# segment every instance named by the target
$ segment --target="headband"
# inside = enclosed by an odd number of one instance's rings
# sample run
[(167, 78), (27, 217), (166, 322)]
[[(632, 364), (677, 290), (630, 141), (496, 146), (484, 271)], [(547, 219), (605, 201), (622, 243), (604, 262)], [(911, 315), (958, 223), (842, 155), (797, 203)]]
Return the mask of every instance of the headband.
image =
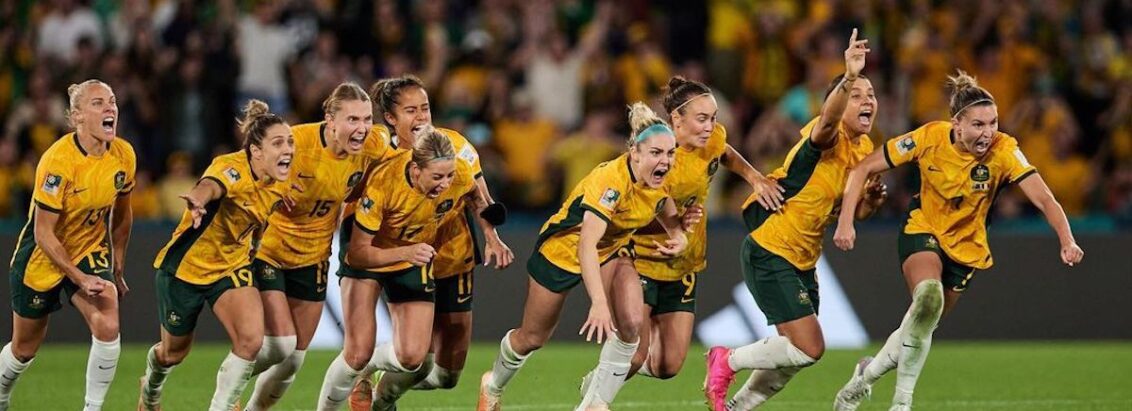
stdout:
[(638, 133), (634, 140), (634, 144), (638, 144), (655, 135), (662, 134), (674, 135), (673, 130), (663, 123), (658, 123), (650, 126)]
[(692, 101), (701, 97), (707, 96), (711, 96), (713, 94), (709, 92), (705, 93), (703, 93), (695, 96), (687, 100), (672, 110), (674, 111), (678, 111), (688, 104)]
[(986, 103), (990, 103), (994, 104), (996, 102), (992, 99), (988, 98), (984, 98), (975, 101), (963, 107), (954, 114), (952, 118), (958, 118), (959, 115), (967, 109), (978, 104)]

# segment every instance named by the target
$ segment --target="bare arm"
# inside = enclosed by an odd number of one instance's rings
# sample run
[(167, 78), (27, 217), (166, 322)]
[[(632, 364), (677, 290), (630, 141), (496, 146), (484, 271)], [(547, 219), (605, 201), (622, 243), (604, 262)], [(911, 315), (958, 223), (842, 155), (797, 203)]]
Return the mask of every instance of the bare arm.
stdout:
[(133, 217), (131, 203), (131, 193), (126, 193), (117, 197), (112, 212), (111, 230), (113, 265), (113, 272), (118, 288), (119, 295), (125, 295), (128, 291), (124, 276), (125, 258), (127, 246), (129, 241), (132, 227)]
[(728, 144), (722, 158), (722, 162), (726, 168), (744, 179), (752, 188), (757, 195), (760, 205), (769, 210), (776, 210), (781, 207), (785, 199), (783, 194), (786, 190), (775, 181), (767, 178), (753, 167), (742, 155), (729, 144)]
[(369, 269), (388, 266), (402, 262), (408, 262), (417, 266), (423, 266), (429, 263), (435, 255), (435, 251), (430, 245), (422, 243), (386, 249), (373, 246), (374, 235), (355, 224), (347, 250), (347, 259), (351, 267), (361, 269)]
[(1048, 223), (1054, 230), (1058, 236), (1061, 247), (1061, 256), (1063, 263), (1072, 266), (1078, 263), (1083, 259), (1084, 251), (1077, 245), (1066, 216), (1062, 208), (1048, 188), (1041, 176), (1035, 173), (1022, 179), (1018, 184), (1026, 196), (1044, 215)]
[(879, 209), (887, 197), (887, 187), (880, 179), (878, 174), (874, 174), (867, 179), (864, 185), (862, 198), (858, 203), (858, 207), (855, 214), (856, 220), (861, 221), (868, 219)]
[(187, 206), (192, 215), (193, 223), (193, 228), (198, 228), (203, 217), (208, 212), (204, 209), (208, 203), (225, 195), (225, 188), (220, 185), (217, 181), (211, 178), (205, 178), (200, 180), (189, 193), (179, 196), (186, 201)]
[(476, 178), (475, 183), (476, 189), (469, 194), (473, 199), (472, 203), (475, 207), (475, 219), (477, 224), (484, 234), (485, 242), (485, 248), (484, 265), (490, 265), (494, 260), (496, 269), (501, 269), (510, 265), (514, 259), (513, 251), (503, 242), (497, 231), (495, 226), (482, 217), (481, 212), (494, 202), (487, 188), (486, 183), (482, 177)]
[(854, 82), (858, 79), (865, 62), (865, 56), (870, 50), (866, 48), (868, 40), (857, 40), (857, 30), (853, 29), (849, 46), (845, 52), (846, 70), (844, 77), (825, 100), (817, 123), (811, 132), (810, 138), (815, 147), (823, 150), (832, 147), (836, 141), (837, 129), (848, 103), (848, 99)]
[(870, 175), (889, 169), (888, 163), (885, 159), (883, 149), (875, 151), (868, 156), (849, 173), (841, 204), (841, 209), (838, 221), (838, 225), (834, 237), (835, 244), (843, 250), (852, 250), (855, 239), (854, 218), (857, 214), (857, 206), (862, 194), (865, 181)]
[(582, 327), (578, 334), (585, 334), (588, 342), (596, 334), (597, 342), (602, 342), (616, 331), (613, 325), (610, 309), (602, 276), (597, 246), (608, 225), (606, 221), (592, 212), (585, 211), (583, 218), (578, 246), (578, 253), (581, 269), (581, 274), (586, 291), (591, 301), (591, 305), (586, 323)]

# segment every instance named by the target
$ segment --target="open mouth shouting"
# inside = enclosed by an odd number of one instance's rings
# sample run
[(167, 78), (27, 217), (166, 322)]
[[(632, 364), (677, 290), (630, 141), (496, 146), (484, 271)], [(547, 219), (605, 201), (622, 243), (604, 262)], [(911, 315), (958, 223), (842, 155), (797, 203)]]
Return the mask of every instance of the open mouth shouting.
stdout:
[(658, 164), (657, 166), (649, 176), (649, 184), (654, 187), (659, 186), (663, 183), (665, 177), (670, 169), (670, 165), (666, 164)]
[(349, 149), (353, 152), (357, 152), (362, 150), (366, 139), (368, 134), (368, 130), (367, 129), (350, 136), (347, 143)]
[(279, 159), (276, 164), (276, 168), (277, 176), (281, 180), (286, 178), (289, 174), (292, 162), (292, 154), (283, 154)]
[(101, 124), (102, 131), (106, 134), (104, 135), (111, 137), (115, 135), (116, 117), (111, 115), (106, 115), (108, 116), (103, 117)]
[(871, 128), (873, 120), (874, 109), (871, 107), (865, 106), (860, 109), (858, 114), (858, 118), (859, 124), (863, 129), (867, 129)]
[(972, 145), (973, 151), (977, 156), (982, 156), (988, 152), (992, 142), (992, 138), (988, 136), (989, 137), (981, 137), (976, 140)]

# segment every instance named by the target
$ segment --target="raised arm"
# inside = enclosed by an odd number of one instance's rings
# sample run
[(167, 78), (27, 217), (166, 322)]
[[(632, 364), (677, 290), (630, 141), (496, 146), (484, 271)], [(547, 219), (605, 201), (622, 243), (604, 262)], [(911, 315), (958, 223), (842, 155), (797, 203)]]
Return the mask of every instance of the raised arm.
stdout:
[(845, 52), (846, 71), (842, 80), (826, 98), (821, 109), (821, 113), (817, 123), (811, 132), (810, 138), (815, 147), (823, 150), (832, 147), (836, 141), (837, 129), (846, 108), (853, 83), (857, 80), (864, 66), (866, 54), (870, 51), (867, 47), (868, 40), (857, 40), (857, 30), (854, 28), (849, 42), (849, 46)]

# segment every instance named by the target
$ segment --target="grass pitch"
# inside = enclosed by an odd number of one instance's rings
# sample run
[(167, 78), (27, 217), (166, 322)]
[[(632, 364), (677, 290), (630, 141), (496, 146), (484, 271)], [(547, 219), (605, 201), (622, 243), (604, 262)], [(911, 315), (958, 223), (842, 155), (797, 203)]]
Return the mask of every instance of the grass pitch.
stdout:
[[(1132, 342), (1072, 343), (980, 343), (936, 341), (916, 390), (916, 410), (1132, 410)], [(532, 357), (512, 382), (504, 398), (504, 410), (571, 410), (578, 399), (579, 378), (597, 362), (598, 345), (556, 344), (552, 343)], [(12, 398), (11, 410), (50, 410), (82, 408), (87, 346), (50, 345), (43, 348), (29, 371), (19, 380)], [(666, 381), (633, 377), (621, 392), (612, 408), (616, 410), (704, 410), (701, 386), (704, 373), (702, 347), (694, 347), (680, 376)], [(858, 357), (875, 353), (876, 346), (861, 351), (829, 351), (818, 364), (800, 373), (786, 389), (763, 408), (767, 410), (829, 410), (833, 396), (848, 377)], [(164, 409), (169, 411), (205, 409), (214, 389), (216, 369), (227, 351), (226, 345), (197, 345), (185, 363), (175, 368), (164, 389)], [(400, 410), (474, 410), (480, 374), (491, 366), (497, 348), (495, 344), (476, 344), (469, 356), (469, 361), (458, 388), (448, 391), (410, 392), (399, 404)], [(337, 352), (317, 351), (310, 353), (293, 386), (276, 409), (283, 410), (313, 410), (325, 370)], [(138, 380), (144, 369), (145, 345), (125, 345), (119, 369), (104, 410), (130, 410), (137, 406)], [(872, 400), (864, 403), (860, 410), (886, 410), (892, 397), (895, 372), (885, 376), (875, 387)], [(736, 380), (735, 388), (746, 379), (745, 373)], [(244, 398), (253, 390), (250, 383)]]

